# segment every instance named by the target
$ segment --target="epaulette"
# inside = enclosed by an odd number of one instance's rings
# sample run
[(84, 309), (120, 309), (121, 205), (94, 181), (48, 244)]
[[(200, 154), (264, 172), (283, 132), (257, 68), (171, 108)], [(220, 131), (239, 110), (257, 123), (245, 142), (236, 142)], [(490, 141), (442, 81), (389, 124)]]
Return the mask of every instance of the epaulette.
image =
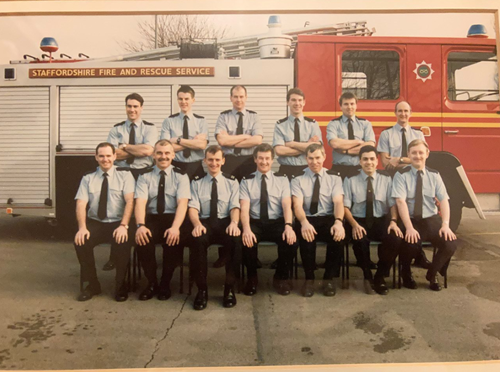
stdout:
[(315, 119), (310, 118), (308, 117), (304, 117), (304, 121), (305, 120), (309, 122), (315, 122)]
[(253, 114), (257, 114), (257, 112), (254, 112), (256, 111), (246, 109), (246, 111)]
[(119, 171), (129, 171), (130, 173), (130, 168), (128, 167), (117, 167), (116, 170)]
[(126, 123), (124, 122), (126, 121), (122, 121), (122, 122), (115, 124), (114, 127), (120, 126)]
[(287, 121), (288, 119), (288, 117), (285, 117), (285, 118), (278, 120), (277, 123), (280, 124)]
[(407, 166), (401, 169), (398, 169), (398, 172), (401, 173), (406, 173), (410, 171), (411, 170), (411, 166)]
[(193, 180), (198, 181), (202, 179), (206, 176), (206, 172), (205, 174), (204, 172), (202, 176), (198, 175), (196, 175), (193, 179)]
[(381, 175), (389, 177), (391, 177), (389, 173), (387, 171), (383, 170), (378, 170), (377, 168), (376, 172)]
[(426, 171), (427, 170), (430, 172), (438, 174), (440, 173), (436, 170), (428, 167), (426, 167)]
[(287, 175), (283, 173), (277, 172), (276, 173), (275, 171), (274, 176), (279, 177), (287, 177)]
[(193, 112), (193, 116), (200, 119), (204, 119), (204, 117), (200, 115), (194, 114)]
[(388, 127), (384, 129), (383, 128), (382, 132), (390, 129), (394, 127)]
[(179, 168), (174, 166), (173, 169), (174, 172), (178, 173), (183, 175), (187, 173), (186, 172)]
[(151, 126), (155, 126), (156, 125), (152, 123), (147, 121), (143, 120), (143, 124)]
[(95, 168), (94, 170), (88, 171), (87, 171), (82, 175), (85, 176), (96, 172)]
[(255, 178), (255, 174), (250, 174), (242, 177), (244, 178), (242, 179), (251, 179)]
[(343, 116), (340, 116), (338, 117), (330, 120), (333, 121), (338, 121), (336, 120), (340, 121), (342, 117)]
[(223, 172), (222, 175), (226, 178), (233, 180), (236, 180), (236, 177), (233, 175), (226, 173)]
[(326, 172), (327, 174), (340, 176), (340, 172), (335, 170), (329, 169), (331, 170), (329, 170)]
[(356, 117), (358, 120), (369, 121), (367, 119), (359, 117), (356, 116)]
[(181, 114), (179, 113), (175, 113), (177, 114), (173, 114), (169, 116), (169, 118), (173, 118), (178, 116)]
[(154, 168), (152, 167), (149, 168), (141, 171), (141, 175), (144, 174), (152, 172)]
[(233, 110), (231, 109), (223, 111), (219, 114), (223, 115), (221, 114), (228, 114)]

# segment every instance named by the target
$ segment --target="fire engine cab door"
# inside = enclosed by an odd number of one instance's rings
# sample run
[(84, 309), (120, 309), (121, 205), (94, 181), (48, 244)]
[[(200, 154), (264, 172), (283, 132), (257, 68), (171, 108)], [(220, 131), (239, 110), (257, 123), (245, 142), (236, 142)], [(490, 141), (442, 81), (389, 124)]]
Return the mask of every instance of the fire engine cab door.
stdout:
[(459, 159), (465, 170), (475, 192), (479, 193), (500, 192), (500, 163), (497, 155), (500, 142), (500, 112), (498, 84), (497, 57), (493, 46), (477, 45), (462, 46), (458, 45), (442, 45), (443, 73), (443, 99), (442, 120), (443, 150), (452, 153)]
[(0, 99), (2, 103), (0, 119), (0, 205), (5, 206), (5, 203), (15, 206), (43, 206), (49, 195), (49, 87), (10, 87), (8, 88), (0, 88)]

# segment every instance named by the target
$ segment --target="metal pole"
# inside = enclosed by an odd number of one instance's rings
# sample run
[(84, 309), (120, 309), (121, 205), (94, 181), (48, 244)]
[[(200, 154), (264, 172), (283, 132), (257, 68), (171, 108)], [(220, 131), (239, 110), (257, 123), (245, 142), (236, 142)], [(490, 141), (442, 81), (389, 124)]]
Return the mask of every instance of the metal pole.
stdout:
[(155, 15), (155, 49), (159, 48), (158, 47), (158, 15)]

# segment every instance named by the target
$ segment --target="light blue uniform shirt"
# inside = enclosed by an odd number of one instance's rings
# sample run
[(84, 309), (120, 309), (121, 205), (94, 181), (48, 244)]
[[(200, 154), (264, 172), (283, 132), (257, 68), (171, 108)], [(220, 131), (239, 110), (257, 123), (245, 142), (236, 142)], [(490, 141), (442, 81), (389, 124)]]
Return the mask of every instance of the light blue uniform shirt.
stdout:
[[(388, 153), (392, 157), (402, 157), (402, 134), (401, 130), (403, 127), (397, 123), (393, 127), (385, 129), (381, 133), (377, 147), (377, 152), (383, 152)], [(405, 135), (406, 137), (407, 145), (409, 145), (413, 140), (420, 139), (425, 141), (423, 133), (420, 131), (407, 126)]]
[[(279, 145), (285, 146), (285, 142), (294, 141), (295, 116), (291, 115), (286, 118), (279, 120), (275, 126), (272, 146), (275, 147)], [(323, 143), (321, 131), (317, 122), (313, 119), (302, 116), (299, 117), (300, 138), (300, 142), (306, 142), (314, 136), (318, 136), (319, 142)], [(284, 165), (290, 165), (294, 166), (307, 165), (305, 154), (303, 154), (296, 156), (278, 156), (278, 163)]]
[[(366, 207), (368, 176), (362, 169), (360, 173), (352, 177), (346, 177), (344, 181), (344, 206), (351, 210), (351, 214), (355, 217), (362, 218), (366, 218)], [(377, 170), (373, 176), (372, 184), (374, 192), (373, 209), (374, 217), (382, 217), (389, 213), (389, 209), (395, 205), (395, 200), (392, 196), (392, 180), (389, 174), (383, 171)]]
[[(357, 117), (353, 117), (352, 122), (354, 135), (354, 139), (366, 142), (371, 141), (375, 143), (375, 135), (371, 123), (367, 120)], [(327, 126), (327, 141), (338, 138), (341, 139), (348, 139), (348, 118), (343, 115), (341, 117), (331, 120)], [(353, 166), (359, 165), (359, 156), (355, 155), (343, 154), (333, 151), (333, 164)]]
[[(175, 214), (177, 207), (177, 201), (184, 198), (191, 199), (189, 179), (186, 174), (181, 174), (179, 170), (171, 165), (165, 169), (165, 207), (164, 214)], [(157, 202), (158, 186), (160, 179), (160, 169), (155, 165), (151, 171), (142, 175), (140, 175), (137, 181), (135, 192), (135, 198), (147, 200), (146, 214), (158, 214), (157, 207)]]
[[(236, 208), (240, 208), (239, 197), (239, 190), (238, 181), (232, 176), (227, 176), (220, 172), (215, 178), (217, 185), (217, 195), (218, 199), (217, 210), (217, 214), (219, 219), (225, 218), (229, 216), (232, 209)], [(197, 177), (191, 182), (191, 198), (188, 204), (189, 208), (193, 208), (199, 211), (199, 219), (205, 219), (210, 217), (210, 207), (212, 188), (213, 181), (212, 180), (212, 175), (208, 174), (201, 178)]]
[[(135, 134), (135, 144), (147, 144), (153, 147), (158, 139), (158, 132), (156, 126), (152, 123), (141, 120), (139, 124), (136, 123)], [(128, 119), (125, 121), (117, 124), (110, 130), (107, 141), (117, 148), (121, 144), (129, 144), (129, 136), (131, 127), (131, 123)], [(145, 157), (135, 157), (134, 162), (129, 164), (124, 160), (116, 160), (114, 164), (120, 167), (124, 167), (136, 169), (140, 169), (152, 166), (153, 164), (153, 158), (149, 156)]]
[[(174, 114), (170, 116), (163, 121), (160, 138), (170, 140), (175, 143), (178, 137), (183, 137), (184, 116), (187, 116), (188, 120), (188, 135), (189, 139), (194, 139), (194, 136), (205, 133), (208, 145), (208, 124), (204, 117), (196, 114), (190, 113), (186, 115), (181, 112), (180, 113)], [(199, 161), (204, 159), (204, 150), (196, 150), (190, 149), (192, 154), (187, 158), (183, 156), (183, 150), (176, 152), (174, 160), (184, 163), (194, 162)]]
[[(291, 198), (289, 179), (285, 176), (277, 175), (272, 172), (268, 172), (266, 182), (268, 194), (268, 209), (269, 219), (273, 220), (283, 217), (282, 198)], [(260, 219), (260, 207), (261, 191), (262, 173), (256, 171), (250, 175), (243, 177), (240, 187), (240, 200), (248, 200), (250, 203), (250, 217), (253, 219)]]
[(134, 178), (130, 172), (126, 170), (122, 171), (118, 171), (114, 165), (108, 172), (108, 187), (107, 210), (107, 217), (103, 220), (99, 219), (98, 214), (99, 203), (101, 192), (102, 183), (104, 178), (102, 169), (99, 166), (95, 172), (87, 174), (82, 178), (75, 200), (80, 200), (87, 201), (89, 207), (87, 217), (105, 223), (122, 221), (124, 210), (126, 204), (124, 196), (134, 192), (135, 184)]
[(327, 169), (324, 168), (318, 173), (320, 178), (320, 188), (318, 206), (318, 212), (311, 216), (310, 209), (314, 186), (316, 180), (315, 173), (310, 170), (310, 168), (306, 168), (303, 175), (298, 176), (292, 179), (291, 184), (291, 191), (293, 196), (303, 199), (303, 206), (306, 216), (310, 217), (327, 216), (333, 216), (333, 208), (334, 210), (333, 198), (337, 195), (343, 195), (342, 181), (339, 176), (327, 173)]
[[(219, 133), (224, 130), (230, 135), (236, 135), (239, 117), (237, 109), (233, 109), (222, 112), (217, 119), (215, 130), (215, 139)], [(259, 135), (263, 137), (263, 131), (261, 122), (257, 113), (253, 111), (245, 109), (242, 113), (243, 134), (247, 134), (252, 136)], [(244, 156), (253, 155), (254, 146), (250, 148), (241, 148), (241, 152), (238, 156)], [(229, 154), (234, 155), (234, 147), (228, 147), (224, 146), (222, 147), (224, 154), (228, 155)]]
[[(436, 171), (426, 167), (423, 171), (422, 179), (423, 197), (423, 213), (422, 218), (427, 218), (436, 215), (438, 211), (435, 201), (435, 197), (440, 201), (445, 199), (449, 199), (445, 186), (439, 173)], [(408, 206), (410, 217), (414, 217), (415, 198), (417, 175), (417, 169), (412, 166), (407, 166), (395, 174), (393, 182), (393, 186), (392, 197), (405, 200)]]

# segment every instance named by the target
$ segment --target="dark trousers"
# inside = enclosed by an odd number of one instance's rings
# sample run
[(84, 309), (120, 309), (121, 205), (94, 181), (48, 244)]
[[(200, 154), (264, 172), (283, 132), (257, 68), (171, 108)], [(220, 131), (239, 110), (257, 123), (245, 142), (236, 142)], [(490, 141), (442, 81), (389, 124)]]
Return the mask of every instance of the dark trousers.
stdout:
[(98, 280), (95, 264), (94, 247), (103, 243), (110, 243), (114, 257), (116, 268), (115, 282), (117, 290), (123, 283), (125, 278), (127, 266), (130, 259), (131, 244), (130, 235), (128, 241), (124, 243), (118, 244), (113, 237), (113, 231), (120, 226), (120, 222), (105, 223), (91, 219), (87, 219), (87, 228), (90, 233), (90, 238), (86, 240), (82, 246), (74, 245), (81, 269), (81, 278), (82, 282), (96, 283)]
[[(390, 221), (389, 216), (374, 218), (374, 222), (371, 228), (367, 227), (365, 218), (353, 217), (368, 233), (361, 239), (353, 239), (353, 250), (364, 273), (365, 279), (371, 279), (370, 262), (370, 252), (369, 250), (371, 241), (380, 241), (381, 243), (378, 248), (378, 255), (379, 259), (378, 264), (377, 276), (383, 277), (385, 273), (389, 271), (395, 259), (399, 253), (400, 247), (403, 240), (397, 236), (392, 230), (389, 235), (387, 232)], [(352, 227), (347, 223), (346, 234), (352, 238)]]
[(330, 170), (338, 173), (342, 179), (343, 180), (347, 177), (349, 177), (354, 176), (358, 174), (361, 168), (360, 165), (353, 166), (336, 164), (332, 164), (332, 166)]
[(225, 159), (225, 163), (222, 167), (222, 172), (232, 175), (241, 183), (242, 177), (247, 175), (256, 171), (256, 164), (252, 155), (244, 156), (226, 155)]
[(296, 232), (299, 239), (301, 257), (305, 273), (306, 280), (315, 280), (314, 272), (316, 265), (316, 241), (326, 242), (327, 246), (326, 260), (325, 265), (324, 280), (329, 280), (340, 276), (340, 269), (342, 256), (342, 252), (344, 245), (344, 240), (338, 242), (333, 240), (330, 230), (335, 221), (334, 216), (324, 216), (320, 217), (307, 217), (309, 222), (315, 229), (317, 233), (316, 240), (312, 242), (308, 242), (302, 237), (301, 230), (301, 224), (297, 220), (297, 227)]
[(401, 255), (402, 270), (403, 274), (409, 274), (411, 260), (415, 258), (420, 254), (422, 241), (429, 241), (438, 249), (437, 253), (433, 259), (430, 270), (432, 273), (436, 273), (445, 267), (457, 248), (457, 241), (447, 241), (443, 238), (439, 236), (439, 231), (441, 227), (442, 221), (441, 217), (438, 214), (431, 217), (419, 220), (411, 219), (413, 226), (420, 234), (420, 238), (417, 243), (411, 244), (405, 241), (402, 246)]
[(248, 279), (253, 278), (254, 280), (257, 276), (257, 247), (259, 242), (264, 241), (270, 241), (276, 243), (278, 247), (278, 253), (277, 268), (275, 274), (275, 279), (284, 280), (289, 279), (289, 272), (292, 266), (293, 258), (296, 246), (287, 244), (283, 239), (282, 236), (284, 229), (284, 219), (281, 218), (264, 223), (259, 220), (251, 219), (250, 224), (252, 232), (255, 234), (257, 241), (251, 248), (244, 246), (242, 247), (243, 259), (248, 271)]
[(226, 274), (225, 285), (229, 286), (233, 286), (235, 282), (235, 278), (233, 260), (235, 249), (238, 244), (238, 240), (241, 241), (241, 237), (233, 237), (227, 234), (225, 230), (229, 225), (231, 221), (229, 217), (222, 219), (218, 219), (215, 225), (210, 224), (209, 219), (201, 220), (201, 222), (207, 231), (201, 237), (193, 237), (191, 233), (191, 241), (190, 245), (192, 261), (192, 268), (195, 281), (199, 290), (207, 290), (207, 255), (208, 247), (212, 244), (223, 244), (223, 248), (227, 253), (229, 258), (226, 262), (225, 268)]
[(190, 181), (192, 181), (193, 180), (195, 176), (203, 177), (205, 174), (201, 160), (199, 161), (186, 163), (173, 160), (172, 163), (175, 166), (179, 168), (188, 175)]
[(289, 165), (285, 165), (281, 164), (279, 169), (279, 173), (282, 174), (286, 175), (288, 177), (289, 181), (292, 179), (292, 176), (295, 177), (303, 174), (305, 169), (309, 166), (305, 165), (301, 165), (297, 166)]
[(169, 287), (175, 268), (182, 263), (184, 241), (187, 235), (187, 231), (181, 230), (181, 240), (179, 244), (174, 246), (168, 246), (164, 237), (165, 231), (171, 227), (175, 214), (151, 215), (146, 215), (146, 227), (152, 232), (152, 237), (149, 237), (149, 243), (137, 246), (138, 256), (149, 284), (152, 285), (157, 283), (157, 277), (156, 273), (157, 265), (155, 251), (155, 244), (161, 243), (163, 250), (163, 259), (162, 274), (160, 284), (160, 288), (165, 288)]

